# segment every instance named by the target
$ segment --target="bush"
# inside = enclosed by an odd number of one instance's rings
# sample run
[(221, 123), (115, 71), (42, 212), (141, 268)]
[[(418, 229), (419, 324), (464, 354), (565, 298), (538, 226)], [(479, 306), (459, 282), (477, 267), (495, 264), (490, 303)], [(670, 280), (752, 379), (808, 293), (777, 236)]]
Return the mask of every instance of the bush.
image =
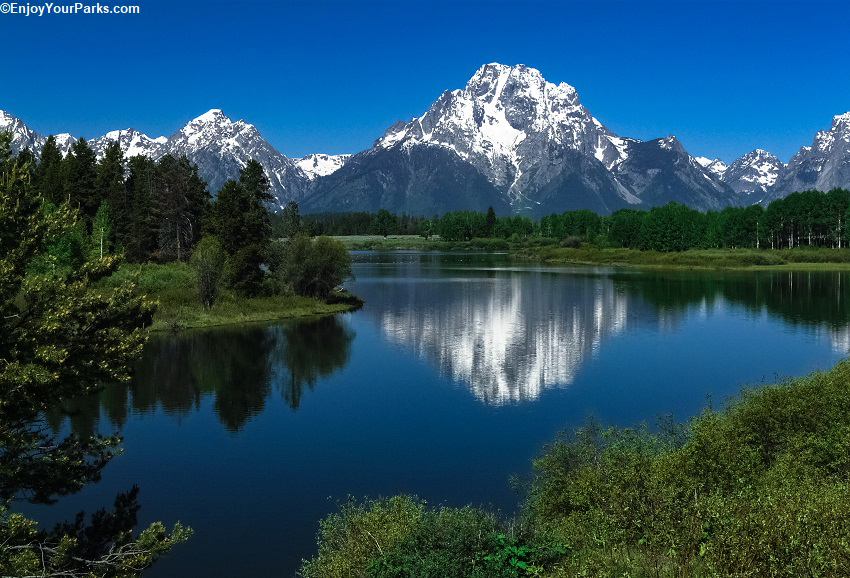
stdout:
[(331, 578), (355, 576), (378, 578), (514, 578), (537, 575), (541, 569), (532, 562), (536, 551), (510, 535), (505, 526), (496, 516), (472, 507), (456, 508), (428, 508), (425, 503), (414, 497), (402, 495), (387, 499), (367, 500), (361, 503), (349, 502), (321, 523), (319, 537), (319, 552), (316, 558), (303, 564), (300, 574), (305, 578)]
[(215, 303), (218, 293), (219, 285), (227, 255), (218, 239), (214, 236), (204, 236), (196, 246), (191, 258), (191, 264), (197, 272), (197, 289), (199, 298), (205, 309), (210, 309)]
[(525, 509), (528, 520), (538, 533), (570, 546), (575, 555), (562, 561), (567, 576), (584, 573), (609, 576), (628, 559), (631, 576), (686, 575), (725, 576), (787, 578), (799, 576), (844, 577), (850, 567), (850, 522), (845, 515), (850, 501), (850, 362), (842, 362), (831, 371), (748, 392), (721, 412), (707, 411), (682, 432), (654, 434), (646, 430), (602, 430), (595, 426), (579, 430), (573, 438), (556, 440), (535, 463), (536, 475)]
[(567, 248), (572, 248), (576, 249), (581, 248), (582, 244), (581, 238), (576, 236), (570, 236), (562, 241), (561, 246)]
[(364, 576), (371, 561), (390, 551), (398, 544), (407, 539), (422, 524), (423, 504), (415, 498), (408, 496), (396, 496), (391, 498), (371, 500), (360, 503), (350, 501), (342, 506), (339, 512), (330, 515), (321, 522), (318, 538), (318, 556), (312, 560), (304, 562), (300, 571), (302, 578), (348, 578), (352, 576)]
[(287, 290), (303, 296), (325, 299), (345, 280), (353, 278), (350, 255), (343, 244), (329, 237), (319, 237), (313, 240), (303, 234), (298, 234), (282, 244), (275, 245), (269, 259), (278, 290)]

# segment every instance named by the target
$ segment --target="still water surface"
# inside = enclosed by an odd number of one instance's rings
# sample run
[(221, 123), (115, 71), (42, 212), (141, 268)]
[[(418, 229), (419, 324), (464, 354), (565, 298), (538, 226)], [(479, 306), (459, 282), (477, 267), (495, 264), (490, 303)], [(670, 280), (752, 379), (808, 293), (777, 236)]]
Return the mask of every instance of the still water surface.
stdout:
[(850, 341), (847, 273), (671, 273), (583, 267), (559, 268), (513, 263), (504, 255), (412, 253), (356, 253), (354, 292), (367, 302), (360, 312), (314, 320), (156, 336), (147, 347), (133, 382), (69, 406), (71, 417), (54, 416), (55, 427), (82, 433), (122, 431), (125, 453), (107, 466), (102, 481), (46, 510), (29, 511), (40, 520), (56, 519), (111, 504), (115, 493), (140, 485), (140, 521), (184, 522), (195, 528), (195, 536), (152, 569), (152, 577), (294, 576), (301, 559), (314, 555), (318, 520), (347, 498), (413, 492), (433, 503), (489, 505), (511, 514), (520, 500), (508, 478), (529, 475), (531, 458), (560, 430), (575, 428), (592, 416), (607, 424), (629, 426), (669, 414), (683, 421), (712, 402), (715, 406), (742, 388), (830, 367), (847, 354)]

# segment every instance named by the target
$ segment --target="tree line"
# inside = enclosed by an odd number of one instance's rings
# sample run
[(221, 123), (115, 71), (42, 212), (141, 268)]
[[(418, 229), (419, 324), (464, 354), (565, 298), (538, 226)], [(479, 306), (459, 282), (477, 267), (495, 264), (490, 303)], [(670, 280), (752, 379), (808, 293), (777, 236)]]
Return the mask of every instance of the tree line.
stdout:
[(383, 208), (376, 213), (324, 213), (304, 216), (304, 227), (316, 234), (347, 235), (420, 235), (426, 238), (437, 236), (446, 241), (462, 241), (480, 238), (522, 239), (531, 237), (557, 239), (567, 246), (580, 246), (583, 241), (597, 245), (669, 252), (698, 248), (734, 248), (779, 249), (803, 246), (845, 248), (849, 239), (847, 221), (850, 216), (850, 191), (836, 188), (826, 192), (813, 190), (794, 193), (785, 198), (773, 201), (768, 206), (728, 207), (718, 211), (701, 212), (674, 202), (647, 210), (622, 209), (603, 216), (589, 210), (576, 210), (545, 216), (538, 221), (519, 215), (497, 217), (491, 206), (487, 212), (454, 211), (433, 218), (391, 214)]
[[(17, 155), (18, 166), (26, 172), (34, 194), (43, 200), (43, 212), (71, 211), (75, 216), (73, 224), (53, 241), (38, 262), (43, 269), (75, 270), (88, 260), (118, 254), (131, 263), (190, 261), (198, 271), (199, 297), (207, 308), (214, 304), (220, 283), (247, 297), (292, 292), (322, 299), (351, 274), (350, 262), (343, 247), (330, 239), (309, 239), (310, 228), (302, 226), (295, 202), (285, 209), (279, 218), (288, 219), (290, 241), (282, 243), (273, 242), (274, 229), (266, 204), (274, 200), (263, 167), (255, 160), (248, 161), (237, 179), (227, 180), (213, 200), (197, 168), (188, 158), (166, 155), (155, 161), (142, 155), (126, 159), (117, 142), (110, 143), (99, 160), (84, 138), (77, 140), (64, 158), (53, 136), (47, 139), (39, 159), (26, 148)], [(11, 159), (8, 135), (0, 146), (0, 155)]]

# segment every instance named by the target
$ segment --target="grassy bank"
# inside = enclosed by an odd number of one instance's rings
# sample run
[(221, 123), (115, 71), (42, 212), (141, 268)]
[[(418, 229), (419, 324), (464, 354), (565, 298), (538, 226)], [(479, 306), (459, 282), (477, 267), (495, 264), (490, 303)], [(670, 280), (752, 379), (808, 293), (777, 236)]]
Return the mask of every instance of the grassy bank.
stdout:
[(373, 250), (380, 251), (403, 250), (432, 251), (458, 251), (469, 250), (492, 251), (505, 251), (511, 248), (512, 243), (507, 240), (499, 238), (488, 238), (474, 239), (467, 241), (444, 241), (435, 236), (429, 239), (414, 235), (391, 235), (386, 238), (377, 235), (373, 236), (366, 235), (362, 236), (338, 236), (333, 238), (343, 243), (350, 250)]
[(310, 298), (290, 295), (249, 298), (239, 297), (229, 290), (222, 289), (214, 306), (209, 311), (203, 308), (197, 296), (195, 271), (185, 263), (123, 265), (115, 275), (103, 282), (108, 286), (131, 278), (135, 281), (140, 292), (159, 303), (151, 329), (157, 331), (209, 327), (242, 323), (268, 321), (328, 314), (349, 311), (359, 306), (356, 298), (348, 298), (344, 295), (334, 296), (326, 302)]
[(612, 578), (703, 578), (738, 577), (795, 578), (801, 576), (836, 578), (850, 575), (850, 369), (850, 360), (826, 371), (745, 392), (720, 411), (709, 409), (682, 426), (664, 422), (660, 428), (606, 429), (592, 424), (557, 439), (534, 462), (535, 475), (526, 488), (526, 497), (519, 519), (505, 520), (475, 508), (436, 508), (409, 496), (347, 503), (321, 523), (317, 556), (302, 567), (304, 578), (359, 576), (378, 578), (424, 577), (551, 578), (595, 577)]
[(613, 265), (666, 268), (707, 269), (741, 269), (758, 268), (826, 270), (850, 269), (850, 249), (819, 249), (807, 248), (772, 250), (736, 249), (696, 249), (679, 252), (644, 251), (624, 248), (599, 248), (593, 247), (567, 248), (550, 246), (516, 248), (512, 253), (517, 258), (545, 263)]

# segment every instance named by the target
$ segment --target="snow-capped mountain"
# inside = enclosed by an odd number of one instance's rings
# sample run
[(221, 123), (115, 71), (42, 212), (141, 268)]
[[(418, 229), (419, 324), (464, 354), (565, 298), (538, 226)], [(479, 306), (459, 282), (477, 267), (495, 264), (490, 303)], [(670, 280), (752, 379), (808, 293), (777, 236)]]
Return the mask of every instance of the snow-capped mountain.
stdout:
[(168, 138), (159, 152), (179, 157), (184, 155), (199, 167), (199, 174), (208, 183), (210, 191), (218, 191), (228, 179), (238, 178), (239, 172), (249, 160), (255, 159), (264, 167), (271, 186), (271, 191), (281, 208), (290, 200), (297, 199), (304, 195), (310, 181), (303, 171), (266, 141), (254, 126), (241, 120), (233, 122), (218, 109), (213, 109), (189, 122), (184, 127)]
[(784, 197), (793, 192), (814, 189), (826, 191), (836, 187), (850, 188), (850, 111), (834, 117), (830, 130), (818, 131), (811, 146), (804, 146), (793, 156), (764, 202)]
[(695, 160), (705, 169), (710, 173), (719, 178), (722, 178), (728, 167), (721, 159), (710, 159), (706, 157), (695, 157)]
[(333, 173), (345, 164), (345, 162), (353, 155), (347, 154), (338, 155), (318, 154), (310, 154), (299, 159), (293, 159), (294, 163), (301, 169), (311, 181), (321, 176), (326, 176)]
[(95, 153), (97, 158), (101, 158), (105, 153), (107, 146), (112, 142), (118, 141), (119, 146), (123, 153), (125, 158), (140, 155), (156, 158), (162, 156), (161, 150), (167, 141), (166, 137), (151, 138), (131, 128), (123, 130), (110, 131), (105, 135), (88, 141), (88, 145)]
[(722, 176), (723, 181), (737, 193), (751, 198), (751, 202), (757, 202), (764, 198), (767, 193), (774, 185), (785, 167), (783, 163), (774, 155), (761, 149), (756, 149), (734, 161), (728, 168)]
[[(198, 166), (200, 176), (207, 182), (209, 190), (215, 194), (228, 179), (236, 179), (248, 160), (255, 159), (264, 167), (271, 186), (271, 192), (277, 199), (273, 208), (282, 207), (290, 200), (302, 198), (312, 179), (292, 161), (280, 153), (263, 138), (254, 126), (241, 120), (233, 122), (218, 109), (212, 109), (188, 123), (170, 137), (151, 138), (133, 129), (111, 131), (87, 142), (100, 159), (110, 142), (118, 141), (125, 158), (137, 155), (144, 155), (156, 160), (167, 154), (178, 157), (185, 155)], [(47, 139), (31, 130), (19, 119), (0, 110), (0, 130), (8, 130), (13, 133), (12, 149), (14, 153), (28, 147), (38, 155)], [(57, 144), (64, 155), (77, 140), (67, 134), (56, 135)], [(328, 160), (328, 164), (342, 161)]]
[[(304, 206), (329, 211), (333, 206), (372, 211), (390, 202), (398, 204), (386, 208), (402, 211), (433, 198), (441, 208), (464, 202), (465, 186), (475, 172), (488, 182), (494, 194), (478, 187), (477, 200), (465, 199), (466, 208), (484, 210), (488, 205), (505, 204), (511, 211), (541, 214), (585, 207), (605, 213), (627, 206), (648, 206), (640, 194), (649, 186), (653, 198), (676, 200), (691, 198), (701, 201), (699, 208), (713, 208), (737, 201), (729, 188), (713, 178), (678, 145), (674, 155), (685, 155), (677, 162), (642, 153), (640, 161), (628, 162), (631, 149), (648, 152), (637, 140), (618, 136), (604, 126), (580, 102), (576, 90), (566, 83), (554, 84), (546, 81), (538, 70), (521, 65), (510, 66), (494, 63), (482, 66), (462, 89), (444, 92), (422, 116), (392, 125), (372, 148), (351, 158), (341, 169), (326, 179), (320, 179)], [(427, 180), (443, 190), (431, 190), (422, 183)], [(651, 170), (648, 179), (637, 175)], [(670, 173), (684, 170), (688, 175)]]
[[(12, 139), (11, 146), (13, 153), (17, 154), (20, 150), (27, 148), (34, 152), (36, 155), (40, 155), (42, 149), (47, 138), (31, 130), (25, 125), (23, 121), (4, 111), (0, 110), (0, 131), (9, 131), (12, 135)], [(70, 148), (76, 140), (70, 134), (64, 133), (55, 136), (56, 143), (63, 155), (67, 153)]]
[[(214, 194), (227, 179), (236, 178), (249, 159), (256, 158), (264, 167), (276, 199), (275, 210), (296, 199), (304, 212), (327, 211), (375, 211), (383, 207), (395, 212), (426, 215), (461, 209), (483, 210), (492, 205), (498, 214), (525, 213), (534, 216), (574, 209), (589, 209), (605, 214), (623, 207), (647, 208), (675, 201), (703, 210), (760, 202), (765, 204), (799, 190), (850, 187), (850, 112), (834, 117), (831, 129), (818, 132), (811, 147), (802, 147), (786, 167), (767, 151), (755, 150), (727, 166), (722, 160), (690, 156), (675, 136), (645, 141), (616, 135), (588, 112), (571, 85), (547, 83), (539, 71), (522, 65), (508, 66), (494, 63), (482, 66), (461, 89), (444, 92), (422, 116), (390, 126), (372, 147), (353, 156), (316, 154), (290, 160), (268, 143), (251, 123), (230, 120), (220, 109), (208, 110), (169, 137), (151, 138), (131, 128), (107, 133), (88, 142), (99, 158), (110, 142), (118, 141), (125, 156), (146, 155), (155, 160), (166, 154), (185, 156), (198, 165), (200, 174)], [(27, 147), (39, 154), (47, 140), (12, 115), (0, 110), (0, 130), (11, 131), (13, 153)], [(67, 133), (55, 136), (64, 155), (77, 140)]]

